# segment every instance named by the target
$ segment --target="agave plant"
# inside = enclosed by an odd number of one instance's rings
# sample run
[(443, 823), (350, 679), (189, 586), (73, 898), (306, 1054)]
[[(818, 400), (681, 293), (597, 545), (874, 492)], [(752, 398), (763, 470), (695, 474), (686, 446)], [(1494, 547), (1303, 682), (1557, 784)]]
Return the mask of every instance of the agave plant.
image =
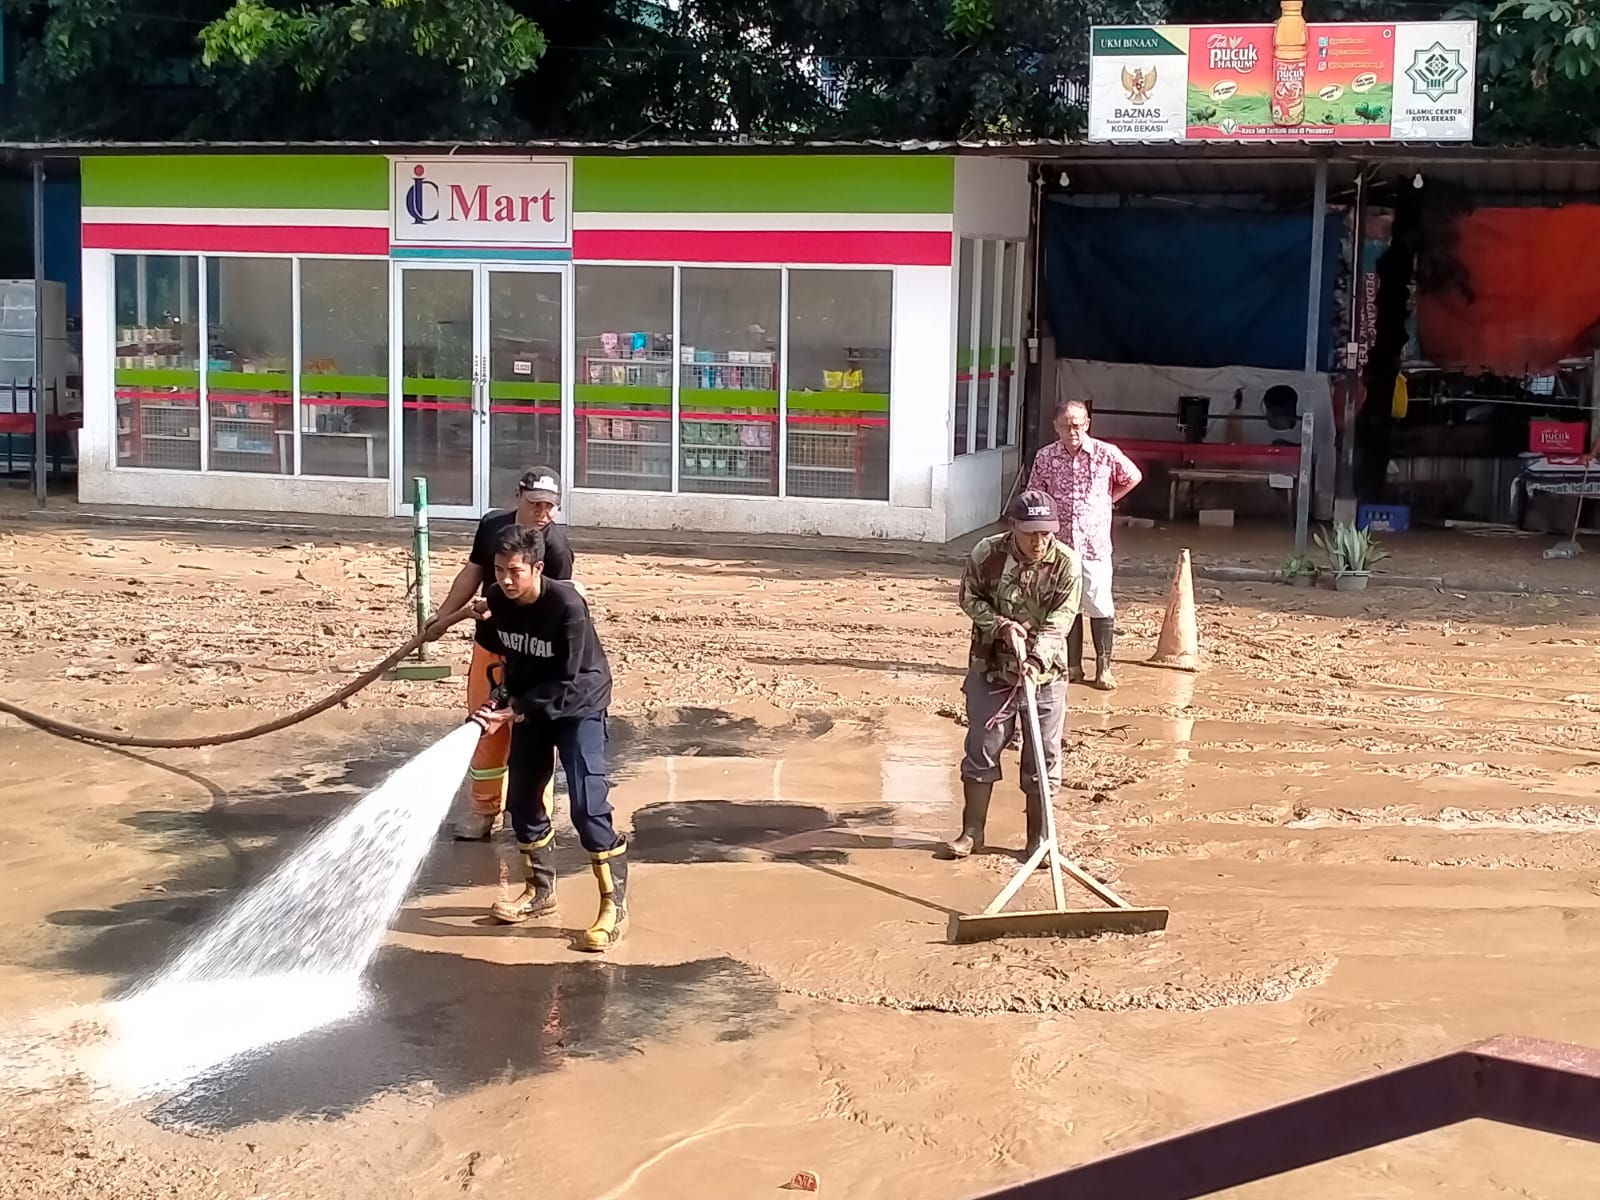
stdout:
[(1317, 564), (1309, 556), (1293, 555), (1286, 559), (1280, 571), (1282, 577), (1288, 579), (1305, 576), (1315, 576), (1319, 571)]
[(1388, 557), (1388, 553), (1373, 539), (1369, 530), (1356, 528), (1353, 524), (1338, 521), (1328, 530), (1317, 532), (1314, 540), (1328, 558), (1329, 566), (1335, 575), (1368, 574), (1377, 563)]

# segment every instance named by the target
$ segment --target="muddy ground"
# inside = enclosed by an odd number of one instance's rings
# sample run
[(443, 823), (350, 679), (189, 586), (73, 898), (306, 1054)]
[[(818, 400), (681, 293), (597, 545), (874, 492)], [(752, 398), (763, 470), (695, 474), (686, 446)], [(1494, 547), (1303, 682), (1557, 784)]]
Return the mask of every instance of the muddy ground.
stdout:
[[(114, 1107), (80, 1074), (14, 1069), (0, 1085), (0, 1194), (9, 1197), (544, 1197), (552, 1199), (773, 1196), (798, 1169), (818, 1172), (825, 1196), (955, 1200), (1507, 1031), (1600, 1046), (1600, 604), (1591, 599), (1385, 589), (1354, 597), (1265, 586), (1199, 586), (1206, 671), (1193, 677), (1146, 669), (1162, 597), (1138, 582), (1122, 588), (1119, 693), (1074, 690), (1062, 830), (1071, 852), (1135, 903), (1171, 906), (1168, 932), (1141, 938), (944, 945), (948, 913), (981, 907), (1006, 876), (1021, 838), (1020, 796), (1001, 785), (988, 854), (954, 865), (931, 853), (953, 830), (964, 630), (946, 565), (810, 558), (758, 561), (585, 554), (580, 564), (617, 675), (615, 800), (636, 844), (632, 933), (605, 962), (573, 953), (563, 932), (588, 923), (594, 894), (568, 830), (562, 834), (561, 918), (548, 927), (506, 932), (481, 921), (505, 874), (506, 845), (439, 843), (373, 971), (373, 1008), (155, 1104)], [(70, 1065), (75, 1042), (94, 1040), (93, 1006), (147, 975), (202, 922), (336, 810), (459, 719), (456, 680), (378, 685), (309, 725), (231, 748), (163, 753), (99, 751), (0, 723), (0, 1035)], [(149, 733), (224, 731), (318, 698), (407, 636), (404, 556), (387, 546), (29, 529), (0, 534), (0, 695), (67, 720)], [(1237, 1190), (1238, 1198), (1591, 1196), (1600, 1149), (1474, 1123)], [(461, 552), (446, 549), (433, 565), (440, 596)], [(465, 635), (438, 652), (464, 664)]]

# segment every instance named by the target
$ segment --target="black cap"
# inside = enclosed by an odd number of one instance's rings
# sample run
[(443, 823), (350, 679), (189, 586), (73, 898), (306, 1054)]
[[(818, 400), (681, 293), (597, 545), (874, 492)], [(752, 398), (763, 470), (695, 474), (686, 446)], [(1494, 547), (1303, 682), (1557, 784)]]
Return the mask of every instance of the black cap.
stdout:
[(1048, 493), (1036, 490), (1026, 490), (1019, 494), (1006, 509), (1005, 517), (1016, 524), (1017, 528), (1024, 532), (1059, 532), (1059, 523), (1055, 503)]
[(560, 504), (561, 485), (559, 475), (550, 467), (540, 466), (531, 468), (524, 472), (517, 485), (518, 494), (535, 501), (542, 501), (554, 504)]

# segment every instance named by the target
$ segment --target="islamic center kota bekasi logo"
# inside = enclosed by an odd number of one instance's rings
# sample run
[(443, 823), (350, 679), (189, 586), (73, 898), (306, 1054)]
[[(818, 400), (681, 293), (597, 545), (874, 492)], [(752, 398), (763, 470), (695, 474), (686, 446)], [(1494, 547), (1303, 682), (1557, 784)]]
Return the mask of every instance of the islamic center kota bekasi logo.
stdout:
[(1436, 103), (1448, 95), (1457, 95), (1462, 81), (1468, 73), (1457, 48), (1448, 48), (1438, 41), (1431, 46), (1417, 51), (1410, 66), (1404, 72), (1419, 94)]

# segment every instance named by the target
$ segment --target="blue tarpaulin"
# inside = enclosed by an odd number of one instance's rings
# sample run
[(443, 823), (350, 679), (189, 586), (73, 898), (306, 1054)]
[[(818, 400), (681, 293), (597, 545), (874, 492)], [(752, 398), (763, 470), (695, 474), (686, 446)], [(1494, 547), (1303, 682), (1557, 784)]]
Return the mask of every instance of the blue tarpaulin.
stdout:
[[(1304, 370), (1311, 229), (1310, 214), (1278, 214), (1212, 209), (1087, 208), (1056, 202), (1047, 206), (1044, 231), (1046, 304), (1059, 356), (1113, 362), (1196, 367), (1241, 366)], [(1332, 368), (1334, 300), (1339, 254), (1338, 227), (1329, 221), (1323, 266), (1319, 369)]]

